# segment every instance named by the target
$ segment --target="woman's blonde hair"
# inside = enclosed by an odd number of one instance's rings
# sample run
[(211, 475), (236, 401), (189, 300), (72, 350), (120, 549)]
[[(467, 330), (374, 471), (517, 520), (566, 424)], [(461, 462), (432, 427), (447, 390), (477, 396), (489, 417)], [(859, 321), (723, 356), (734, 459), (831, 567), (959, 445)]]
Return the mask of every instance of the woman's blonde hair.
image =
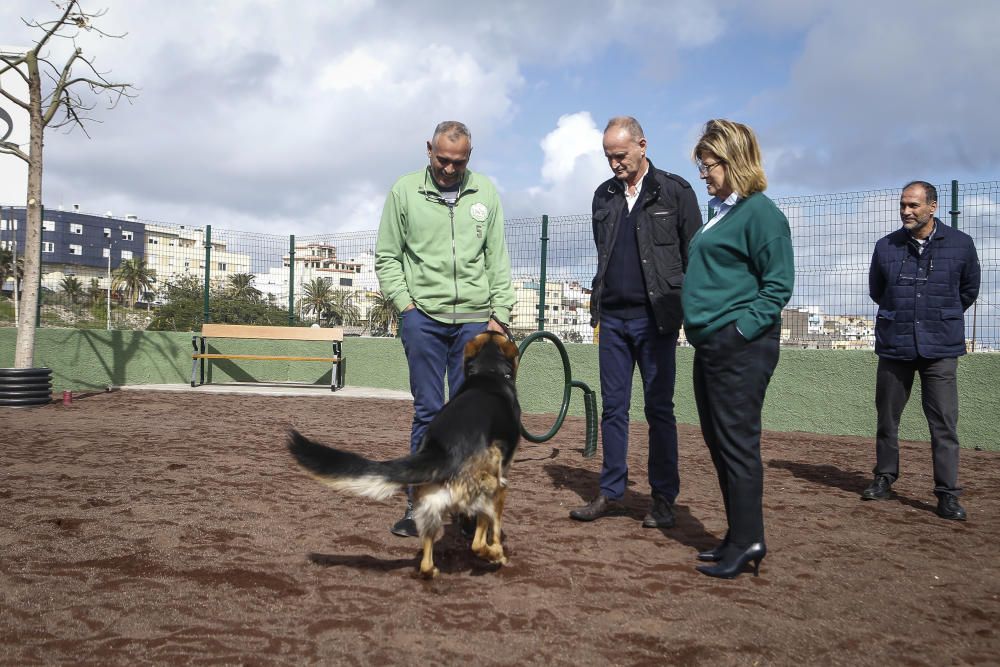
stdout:
[(706, 123), (703, 132), (692, 153), (692, 157), (697, 161), (704, 154), (712, 154), (725, 164), (727, 184), (738, 194), (743, 197), (766, 190), (767, 180), (763, 169), (758, 141), (752, 129), (746, 125), (723, 119), (713, 119)]

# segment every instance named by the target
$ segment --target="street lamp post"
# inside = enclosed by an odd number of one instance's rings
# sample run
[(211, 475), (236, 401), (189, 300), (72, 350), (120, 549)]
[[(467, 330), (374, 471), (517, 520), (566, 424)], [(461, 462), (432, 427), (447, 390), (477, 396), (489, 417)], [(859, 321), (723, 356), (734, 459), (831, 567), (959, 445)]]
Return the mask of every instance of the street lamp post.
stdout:
[(107, 313), (107, 330), (111, 331), (111, 260), (113, 239), (109, 235), (108, 243), (107, 284), (106, 307)]
[[(111, 295), (112, 285), (111, 264), (113, 247), (115, 240), (113, 232), (111, 232), (109, 227), (108, 250), (107, 279), (108, 282), (107, 287), (107, 330), (110, 331), (112, 329), (111, 324)], [(119, 236), (121, 233), (121, 227), (119, 224), (118, 230)]]

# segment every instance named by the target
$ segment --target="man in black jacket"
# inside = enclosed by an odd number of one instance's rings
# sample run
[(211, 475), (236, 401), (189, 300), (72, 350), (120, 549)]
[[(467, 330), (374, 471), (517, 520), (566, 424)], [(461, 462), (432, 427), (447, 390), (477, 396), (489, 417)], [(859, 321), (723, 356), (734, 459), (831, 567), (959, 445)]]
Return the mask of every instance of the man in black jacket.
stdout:
[(594, 236), (599, 258), (591, 299), (592, 326), (599, 324), (599, 361), (603, 409), (602, 420), (603, 460), (599, 494), (588, 504), (569, 513), (574, 520), (589, 521), (623, 510), (617, 502), (624, 494), (629, 474), (626, 460), (633, 371), (638, 363), (644, 389), (645, 413), (649, 427), (648, 475), (652, 498), (651, 509), (642, 522), (645, 527), (671, 528), (674, 524), (673, 505), (679, 491), (677, 428), (674, 414), (675, 354), (682, 314), (680, 294), (687, 262), (687, 244), (702, 222), (696, 196), (684, 178), (656, 169), (646, 157), (647, 142), (640, 124), (632, 117), (611, 118), (603, 134), (604, 151), (614, 175), (595, 190), (592, 206)]

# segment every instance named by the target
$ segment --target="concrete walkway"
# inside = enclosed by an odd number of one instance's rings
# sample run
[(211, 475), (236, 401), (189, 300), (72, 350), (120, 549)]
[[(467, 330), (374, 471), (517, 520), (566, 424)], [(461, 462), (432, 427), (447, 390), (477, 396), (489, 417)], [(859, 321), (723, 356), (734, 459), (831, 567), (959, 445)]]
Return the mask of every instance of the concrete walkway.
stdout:
[(347, 386), (334, 392), (327, 386), (313, 386), (275, 383), (250, 383), (224, 384), (209, 384), (192, 387), (188, 384), (150, 384), (117, 386), (113, 389), (124, 391), (162, 391), (196, 393), (269, 395), (276, 396), (304, 396), (325, 397), (333, 399), (342, 398), (375, 398), (393, 400), (413, 401), (409, 391), (403, 391), (375, 388)]

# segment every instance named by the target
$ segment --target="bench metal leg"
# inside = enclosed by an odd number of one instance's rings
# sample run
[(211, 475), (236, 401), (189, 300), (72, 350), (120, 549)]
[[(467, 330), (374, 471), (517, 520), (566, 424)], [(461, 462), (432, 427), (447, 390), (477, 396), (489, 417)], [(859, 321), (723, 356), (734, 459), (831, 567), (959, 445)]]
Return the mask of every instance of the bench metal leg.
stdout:
[(337, 361), (332, 362), (331, 375), (331, 391), (336, 391), (343, 387), (344, 377), (344, 361), (342, 357), (341, 343), (335, 340), (332, 344), (332, 355)]
[[(203, 356), (200, 360), (200, 384), (203, 385), (205, 384), (205, 360)], [(201, 354), (205, 354), (206, 350), (206, 340), (203, 335), (200, 339), (200, 348)]]
[[(191, 387), (196, 387), (196, 371), (199, 359), (193, 357), (192, 362), (191, 380), (190, 381)], [(192, 343), (193, 351), (195, 354), (198, 352), (197, 341), (197, 336), (192, 336)]]

